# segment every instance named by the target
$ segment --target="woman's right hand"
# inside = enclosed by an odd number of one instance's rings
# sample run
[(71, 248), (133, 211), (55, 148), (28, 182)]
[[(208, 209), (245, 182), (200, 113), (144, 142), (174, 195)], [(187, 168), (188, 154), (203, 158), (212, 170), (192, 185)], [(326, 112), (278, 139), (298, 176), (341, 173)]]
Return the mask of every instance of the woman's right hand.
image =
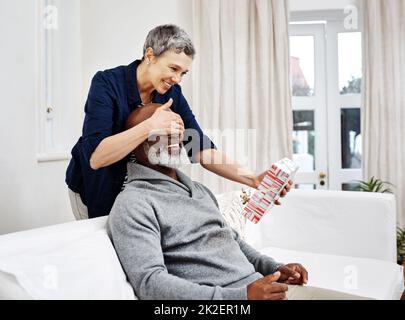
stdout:
[(180, 136), (181, 140), (183, 139), (184, 135), (184, 124), (182, 118), (177, 114), (170, 109), (174, 99), (169, 99), (169, 101), (157, 109), (152, 116), (148, 119), (152, 129), (150, 134), (165, 135), (169, 135)]

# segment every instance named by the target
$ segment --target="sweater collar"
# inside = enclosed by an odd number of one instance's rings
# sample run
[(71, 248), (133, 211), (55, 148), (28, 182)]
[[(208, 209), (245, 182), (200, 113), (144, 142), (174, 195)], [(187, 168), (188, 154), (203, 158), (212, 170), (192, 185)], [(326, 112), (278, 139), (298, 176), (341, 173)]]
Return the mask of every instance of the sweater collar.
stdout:
[(170, 182), (184, 189), (189, 192), (193, 197), (194, 191), (194, 183), (189, 177), (179, 170), (175, 169), (178, 179), (178, 181), (160, 172), (150, 168), (137, 163), (128, 162), (127, 166), (128, 178), (128, 184), (132, 181), (139, 180), (147, 181), (154, 180), (158, 180)]

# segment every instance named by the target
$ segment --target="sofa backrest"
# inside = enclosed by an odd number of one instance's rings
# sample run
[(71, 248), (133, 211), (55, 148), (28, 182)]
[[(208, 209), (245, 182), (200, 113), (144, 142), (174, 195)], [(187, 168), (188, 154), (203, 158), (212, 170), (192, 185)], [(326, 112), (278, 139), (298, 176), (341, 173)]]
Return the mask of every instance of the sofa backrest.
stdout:
[(395, 196), (386, 194), (358, 192), (324, 191), (302, 190), (292, 190), (286, 197), (281, 200), (282, 204), (271, 209), (256, 226), (248, 221), (246, 227), (246, 238), (249, 243), (259, 249), (266, 247), (277, 247), (286, 249), (318, 253), (378, 259), (396, 262), (396, 213)]

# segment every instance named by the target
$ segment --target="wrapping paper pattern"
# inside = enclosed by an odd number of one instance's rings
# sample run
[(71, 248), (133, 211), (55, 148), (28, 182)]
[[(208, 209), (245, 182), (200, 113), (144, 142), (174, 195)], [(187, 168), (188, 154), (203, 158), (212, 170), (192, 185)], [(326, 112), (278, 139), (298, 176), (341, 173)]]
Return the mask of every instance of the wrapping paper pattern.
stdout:
[(264, 178), (250, 200), (245, 207), (242, 213), (243, 216), (254, 223), (258, 223), (265, 214), (273, 207), (275, 202), (279, 199), (282, 191), (289, 181), (292, 180), (299, 168), (297, 164), (288, 158), (285, 158), (271, 165), (271, 167), (267, 172)]

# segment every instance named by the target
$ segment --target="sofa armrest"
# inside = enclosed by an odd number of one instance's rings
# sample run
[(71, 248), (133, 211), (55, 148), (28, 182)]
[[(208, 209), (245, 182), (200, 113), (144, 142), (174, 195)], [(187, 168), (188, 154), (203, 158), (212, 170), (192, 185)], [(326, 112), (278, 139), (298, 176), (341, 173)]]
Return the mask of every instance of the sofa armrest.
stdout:
[(395, 196), (386, 194), (355, 192), (327, 191), (292, 190), (282, 201), (282, 205), (273, 208), (257, 225), (247, 222), (246, 231), (246, 240), (252, 245), (259, 249), (267, 247), (276, 247), (293, 250), (327, 254), (331, 254), (384, 260), (396, 262), (396, 213)]

